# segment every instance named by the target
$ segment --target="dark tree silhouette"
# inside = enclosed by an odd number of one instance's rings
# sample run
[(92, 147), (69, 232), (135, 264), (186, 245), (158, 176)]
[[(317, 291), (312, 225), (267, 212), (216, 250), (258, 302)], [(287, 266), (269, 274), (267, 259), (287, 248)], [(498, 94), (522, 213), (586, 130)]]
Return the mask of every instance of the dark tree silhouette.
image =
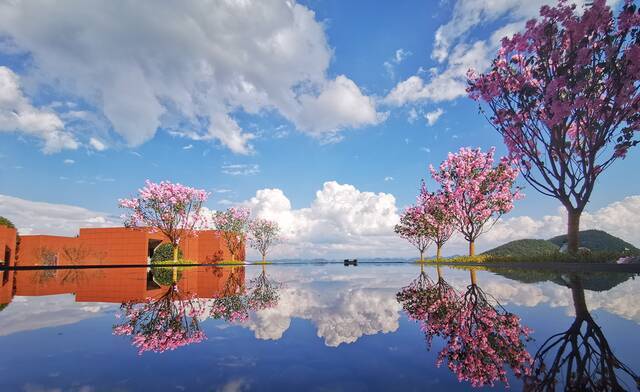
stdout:
[(569, 279), (575, 312), (575, 320), (567, 330), (549, 337), (540, 347), (534, 358), (534, 369), (532, 375), (525, 379), (525, 391), (552, 391), (560, 389), (567, 391), (624, 391), (629, 390), (633, 387), (625, 384), (621, 377), (625, 375), (631, 378), (635, 384), (636, 389), (640, 389), (640, 379), (636, 373), (616, 357), (608, 343), (602, 330), (593, 319), (587, 307), (582, 282), (578, 275), (572, 275)]

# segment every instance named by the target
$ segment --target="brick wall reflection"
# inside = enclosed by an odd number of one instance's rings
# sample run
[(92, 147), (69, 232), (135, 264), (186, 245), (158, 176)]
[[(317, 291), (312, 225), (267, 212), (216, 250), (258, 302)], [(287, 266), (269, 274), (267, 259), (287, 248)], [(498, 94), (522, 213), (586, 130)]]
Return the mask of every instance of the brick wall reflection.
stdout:
[[(168, 240), (162, 233), (154, 233), (147, 229), (115, 228), (82, 228), (76, 237), (41, 235), (27, 235), (18, 237), (15, 229), (0, 226), (0, 264), (7, 266), (68, 266), (97, 265), (143, 265), (148, 263), (155, 247)], [(117, 303), (142, 300), (162, 295), (167, 289), (155, 282), (149, 268), (113, 268), (109, 269), (53, 269), (33, 271), (19, 270), (0, 270), (0, 306), (9, 303), (14, 296), (38, 296), (62, 294), (74, 294), (77, 302), (110, 302)], [(244, 267), (225, 267), (201, 266), (183, 268), (178, 285), (179, 289), (202, 298), (213, 298), (222, 295), (232, 284), (244, 286)], [(185, 236), (180, 245), (184, 259), (200, 263), (214, 263), (231, 259), (231, 255), (224, 243), (219, 231), (203, 230)], [(238, 260), (244, 260), (245, 256), (243, 249)]]

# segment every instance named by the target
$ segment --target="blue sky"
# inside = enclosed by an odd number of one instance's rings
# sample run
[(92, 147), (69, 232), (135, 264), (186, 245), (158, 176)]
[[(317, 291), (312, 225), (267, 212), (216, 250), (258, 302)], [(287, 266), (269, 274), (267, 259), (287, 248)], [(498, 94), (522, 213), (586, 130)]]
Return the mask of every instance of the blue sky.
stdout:
[[(354, 186), (345, 191), (355, 211), (368, 211), (372, 215), (364, 222), (336, 221), (328, 226), (342, 228), (335, 234), (356, 235), (374, 248), (383, 245), (390, 226), (379, 221), (392, 221), (399, 211), (377, 213), (380, 193), (393, 195), (397, 210), (414, 201), (421, 178), (428, 177), (428, 164), (437, 165), (450, 152), (463, 146), (496, 147), (500, 154), (506, 152), (498, 135), (478, 112), (477, 104), (455, 90), (463, 81), (461, 69), (486, 66), (495, 50), (496, 36), (517, 30), (545, 1), (517, 1), (489, 4), (476, 0), (378, 2), (306, 1), (291, 7), (277, 0), (263, 2), (244, 13), (221, 4), (216, 9), (201, 9), (201, 4), (184, 2), (181, 11), (164, 6), (128, 6), (127, 18), (115, 18), (124, 3), (97, 6), (62, 3), (52, 9), (23, 2), (0, 4), (0, 67), (17, 82), (21, 96), (0, 105), (0, 163), (0, 194), (27, 202), (35, 201), (83, 208), (113, 217), (118, 214), (117, 198), (131, 195), (146, 179), (175, 181), (213, 191), (208, 207), (217, 210), (233, 203), (247, 203), (261, 189), (279, 189), (289, 201), (291, 210), (325, 223), (333, 219), (331, 214), (320, 217), (313, 208), (326, 181)], [(600, 179), (588, 210), (595, 212), (617, 202), (632, 200), (636, 209), (640, 185), (628, 179), (640, 162), (634, 150), (627, 159), (618, 162)], [(521, 181), (528, 198), (518, 203), (510, 217), (526, 217), (542, 222), (544, 216), (558, 216), (558, 202), (540, 195)], [(44, 122), (40, 128), (26, 121), (11, 123), (10, 114), (21, 110)], [(323, 254), (357, 251), (334, 238)], [(561, 224), (537, 227), (534, 235), (556, 234)], [(257, 211), (277, 217), (262, 200), (252, 201)], [(53, 227), (24, 222), (31, 232)], [(201, 24), (199, 30), (188, 25), (188, 15)], [(373, 223), (380, 231), (370, 232), (360, 226)], [(13, 204), (7, 203), (2, 214), (10, 215)], [(52, 15), (40, 26), (33, 25), (45, 15)], [(223, 30), (206, 30), (220, 22)], [(322, 225), (310, 232), (327, 232)], [(98, 23), (107, 19), (113, 28)], [(307, 232), (309, 247), (315, 244)], [(6, 95), (10, 87), (0, 84)], [(51, 124), (51, 115), (60, 122)]]

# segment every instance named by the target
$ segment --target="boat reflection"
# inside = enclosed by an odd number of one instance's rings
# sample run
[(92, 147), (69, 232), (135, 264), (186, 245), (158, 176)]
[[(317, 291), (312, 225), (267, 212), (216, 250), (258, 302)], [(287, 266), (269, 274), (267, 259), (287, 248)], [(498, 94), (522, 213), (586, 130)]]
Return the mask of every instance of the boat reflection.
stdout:
[(510, 368), (517, 378), (529, 374), (532, 359), (526, 348), (525, 342), (529, 339), (530, 330), (522, 325), (518, 316), (508, 311), (479, 287), (477, 283), (476, 270), (470, 270), (471, 283), (467, 287), (465, 292), (458, 292), (444, 280), (439, 266), (437, 266), (438, 278), (435, 283), (428, 277), (422, 267), (419, 277), (397, 294), (397, 298), (411, 319), (419, 321), (430, 349), (434, 336), (442, 338), (445, 342), (444, 348), (440, 351), (436, 363), (438, 367), (446, 362), (448, 367), (457, 377), (459, 381), (469, 382), (475, 387), (494, 384), (498, 381), (508, 384), (506, 368)]
[(602, 330), (592, 317), (586, 305), (583, 283), (580, 276), (573, 274), (565, 278), (565, 282), (571, 289), (573, 304), (575, 311), (575, 319), (571, 325), (566, 331), (555, 334), (544, 341), (535, 355), (533, 372), (525, 381), (525, 391), (553, 391), (561, 388), (567, 391), (624, 391), (633, 389), (622, 378), (628, 376), (635, 385), (635, 389), (640, 389), (640, 379), (636, 373), (615, 356)]

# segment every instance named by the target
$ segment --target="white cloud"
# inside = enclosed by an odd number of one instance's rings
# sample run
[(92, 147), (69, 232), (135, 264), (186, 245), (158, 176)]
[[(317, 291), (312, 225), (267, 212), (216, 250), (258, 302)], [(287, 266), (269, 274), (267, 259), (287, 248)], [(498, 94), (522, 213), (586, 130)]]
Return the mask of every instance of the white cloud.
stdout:
[[(91, 137), (89, 143), (95, 150), (100, 151), (104, 151), (107, 147), (103, 142), (98, 139)], [(133, 152), (131, 153), (136, 154), (138, 154), (139, 153)]]
[(77, 235), (80, 227), (105, 227), (120, 226), (121, 222), (117, 218), (104, 213), (92, 211), (84, 208), (75, 206), (31, 201), (5, 195), (0, 195), (0, 216), (5, 216), (15, 224), (21, 234)]
[(236, 114), (258, 115), (274, 111), (282, 115), (304, 132), (320, 137), (323, 133), (335, 134), (343, 129), (375, 124), (385, 117), (375, 110), (375, 104), (348, 76), (326, 77), (332, 55), (323, 24), (317, 21), (315, 13), (304, 5), (286, 0), (200, 2), (196, 0), (149, 5), (137, 2), (106, 2), (95, 0), (75, 4), (23, 1), (5, 2), (0, 5), (0, 33), (8, 38), (12, 47), (30, 54), (34, 65), (28, 74), (33, 80), (92, 105), (130, 146), (136, 146), (152, 138), (159, 126), (195, 140), (216, 140), (238, 154), (253, 153), (251, 142), (255, 135), (243, 129), (235, 118)]
[[(407, 121), (412, 124), (416, 121), (418, 117), (418, 113), (416, 109), (417, 108), (411, 108), (408, 113), (408, 116)], [(407, 140), (406, 138), (405, 140)]]
[(319, 95), (302, 95), (299, 99), (301, 104), (298, 111), (291, 116), (294, 123), (300, 128), (315, 136), (322, 138), (333, 137), (340, 130), (347, 127), (355, 127), (378, 124), (386, 119), (387, 113), (377, 113), (373, 98), (363, 95), (359, 88), (354, 82), (343, 75), (339, 75), (335, 80), (328, 81)]
[(62, 162), (65, 164), (69, 165), (73, 165), (75, 162), (74, 160), (70, 159), (66, 159)]
[(0, 65), (0, 132), (20, 132), (41, 139), (44, 143), (42, 150), (46, 153), (54, 153), (66, 149), (76, 150), (79, 144), (71, 133), (65, 130), (64, 122), (54, 113), (48, 110), (34, 107), (24, 95), (20, 85), (20, 79), (12, 70)]
[(340, 184), (334, 181), (324, 182), (322, 189), (316, 192), (316, 196), (308, 208), (293, 209), (290, 201), (281, 189), (264, 189), (257, 191), (256, 196), (242, 204), (251, 208), (255, 216), (278, 221), (287, 241), (274, 250), (274, 256), (283, 257), (301, 257), (305, 258), (326, 257), (370, 256), (375, 257), (396, 256), (400, 254), (408, 254), (411, 250), (406, 244), (394, 235), (393, 228), (399, 219), (394, 195), (361, 191), (349, 184)]
[(441, 108), (437, 108), (436, 110), (429, 112), (425, 113), (425, 118), (429, 126), (433, 126), (438, 120), (442, 115), (445, 111)]
[(384, 178), (385, 183), (387, 181), (392, 181), (395, 179), (391, 176), (387, 176), (385, 177)]
[(383, 65), (391, 78), (395, 78), (395, 65), (399, 64), (413, 53), (409, 51), (401, 48), (396, 50), (393, 57), (389, 60), (384, 62)]
[(241, 175), (245, 176), (246, 175), (254, 175), (260, 173), (260, 168), (258, 164), (224, 164), (221, 168), (221, 173), (236, 176)]
[(414, 75), (397, 84), (384, 99), (385, 103), (395, 106), (401, 106), (410, 102), (427, 101), (436, 102), (449, 101), (466, 94), (466, 74), (469, 68), (482, 70), (490, 65), (490, 50), (485, 41), (477, 41), (472, 44), (461, 44), (455, 47), (449, 62), (444, 70), (431, 75), (429, 80), (425, 81), (421, 76)]
[(189, 150), (193, 148), (193, 146), (194, 145), (190, 144), (185, 146), (181, 149), (185, 150)]

